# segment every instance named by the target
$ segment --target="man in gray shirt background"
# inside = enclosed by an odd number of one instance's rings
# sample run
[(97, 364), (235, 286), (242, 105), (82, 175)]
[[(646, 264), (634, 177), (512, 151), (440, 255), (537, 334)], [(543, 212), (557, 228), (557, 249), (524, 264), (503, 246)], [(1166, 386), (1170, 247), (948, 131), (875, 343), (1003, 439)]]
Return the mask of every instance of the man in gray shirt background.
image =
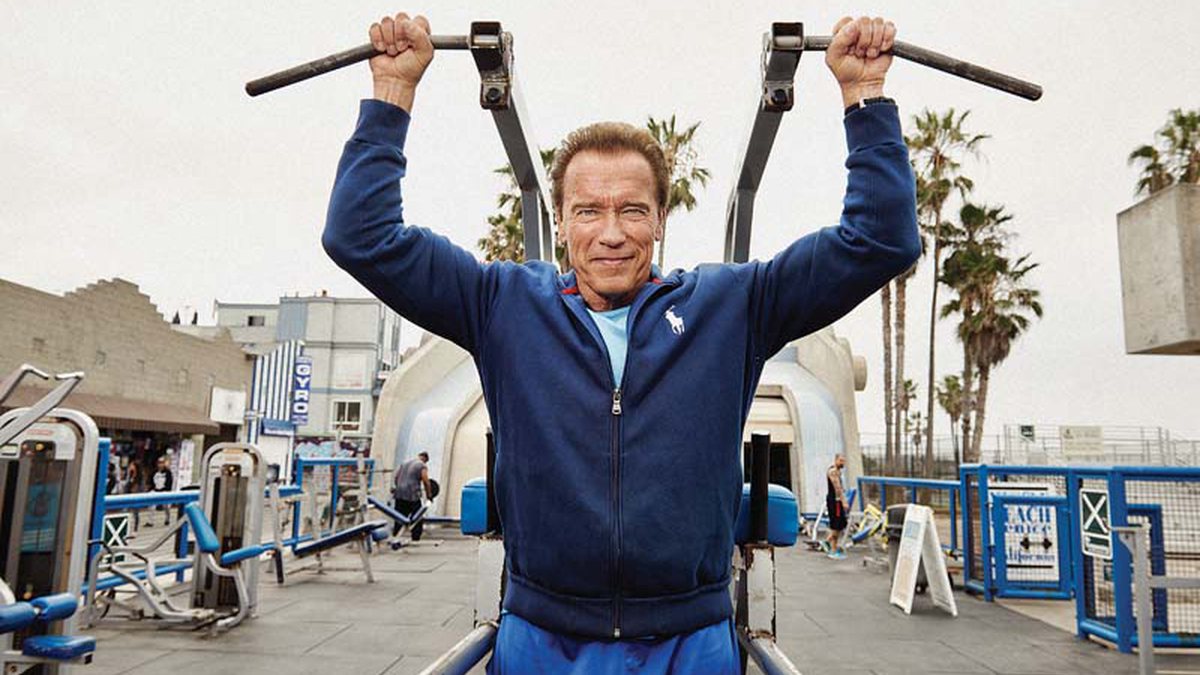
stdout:
[[(434, 494), (430, 482), (427, 465), (429, 458), (428, 452), (420, 452), (417, 457), (406, 461), (398, 466), (395, 473), (393, 495), (395, 509), (406, 516), (411, 516), (419, 510), (422, 504), (422, 488), (425, 496), (432, 499)], [(419, 521), (411, 529), (412, 541), (420, 541), (424, 524)], [(393, 536), (399, 533), (402, 526), (397, 521), (393, 529)]]

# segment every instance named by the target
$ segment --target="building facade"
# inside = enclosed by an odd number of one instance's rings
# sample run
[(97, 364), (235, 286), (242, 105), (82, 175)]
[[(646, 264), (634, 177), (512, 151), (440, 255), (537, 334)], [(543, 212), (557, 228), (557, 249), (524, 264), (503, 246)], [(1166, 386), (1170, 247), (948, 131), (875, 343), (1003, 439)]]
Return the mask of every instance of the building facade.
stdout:
[[(0, 279), (0, 375), (11, 371), (26, 362), (49, 372), (84, 371), (85, 379), (63, 405), (92, 415), (104, 436), (113, 440), (113, 456), (121, 474), (123, 491), (144, 491), (158, 456), (170, 453), (183, 485), (190, 482), (193, 459), (208, 445), (221, 440), (234, 440), (239, 433), (240, 415), (229, 415), (220, 405), (249, 391), (252, 362), (226, 331), (212, 331), (206, 335), (186, 335), (172, 329), (146, 295), (135, 284), (119, 278), (99, 281), (60, 296)], [(19, 388), (5, 406), (14, 407), (30, 404), (46, 392), (41, 382)]]
[[(184, 331), (227, 331), (246, 352), (264, 359), (262, 384), (280, 394), (278, 383), (272, 384), (273, 363), (286, 362), (290, 371), (303, 367), (301, 394), (293, 372), (283, 395), (293, 398), (303, 395), (304, 401), (296, 401), (289, 414), (290, 428), (271, 418), (271, 424), (261, 425), (260, 444), (272, 445), (272, 437), (290, 437), (294, 451), (302, 455), (329, 455), (369, 449), (379, 391), (388, 374), (400, 364), (401, 318), (374, 298), (336, 298), (324, 295), (280, 298), (278, 304), (216, 303), (217, 327), (176, 327)], [(253, 412), (266, 420), (266, 404), (273, 396), (259, 394), (263, 409)], [(294, 344), (303, 345), (298, 352), (289, 351)]]

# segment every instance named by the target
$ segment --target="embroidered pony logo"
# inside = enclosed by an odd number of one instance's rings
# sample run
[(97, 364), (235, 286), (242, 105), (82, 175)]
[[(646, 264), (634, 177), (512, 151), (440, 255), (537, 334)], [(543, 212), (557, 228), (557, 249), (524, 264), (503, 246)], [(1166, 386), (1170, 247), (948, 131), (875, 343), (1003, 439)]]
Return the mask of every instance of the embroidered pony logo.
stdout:
[(684, 320), (673, 312), (675, 306), (673, 305), (664, 312), (664, 315), (671, 327), (672, 332), (676, 335), (682, 335), (685, 330)]

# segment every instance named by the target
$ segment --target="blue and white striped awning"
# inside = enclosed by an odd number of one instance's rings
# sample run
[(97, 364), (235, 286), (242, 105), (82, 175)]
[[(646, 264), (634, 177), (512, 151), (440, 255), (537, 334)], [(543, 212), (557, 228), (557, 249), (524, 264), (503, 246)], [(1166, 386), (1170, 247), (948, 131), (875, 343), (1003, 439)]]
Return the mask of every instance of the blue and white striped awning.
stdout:
[(290, 418), (290, 410), (292, 394), (292, 377), (296, 359), (303, 353), (304, 341), (292, 340), (280, 344), (275, 350), (256, 358), (253, 371), (250, 401), (250, 406), (258, 422), (250, 425), (248, 434), (250, 443), (257, 442), (259, 434), (264, 430), (268, 433), (291, 433), (295, 428)]

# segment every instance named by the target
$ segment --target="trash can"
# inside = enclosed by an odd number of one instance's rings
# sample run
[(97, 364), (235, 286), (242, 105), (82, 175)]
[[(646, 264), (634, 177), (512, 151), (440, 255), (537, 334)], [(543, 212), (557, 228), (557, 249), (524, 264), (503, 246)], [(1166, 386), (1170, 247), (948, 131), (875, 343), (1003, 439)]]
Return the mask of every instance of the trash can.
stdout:
[[(905, 519), (909, 504), (898, 504), (887, 507), (886, 514), (886, 531), (888, 554), (888, 565), (889, 575), (894, 576)], [(916, 594), (924, 594), (927, 588), (928, 583), (923, 560), (919, 567), (915, 590)]]

